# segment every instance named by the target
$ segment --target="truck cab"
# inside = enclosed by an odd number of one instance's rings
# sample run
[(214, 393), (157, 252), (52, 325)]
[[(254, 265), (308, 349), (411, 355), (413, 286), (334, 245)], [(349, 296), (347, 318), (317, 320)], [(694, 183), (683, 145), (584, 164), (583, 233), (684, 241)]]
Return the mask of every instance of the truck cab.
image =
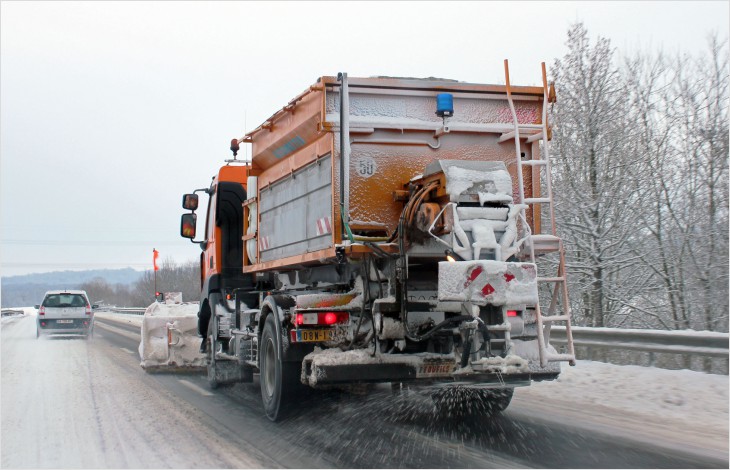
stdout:
[[(183, 196), (183, 208), (191, 211), (181, 217), (181, 235), (200, 245), (202, 250), (200, 257), (201, 294), (198, 332), (205, 339), (212, 313), (217, 307), (231, 312), (233, 303), (228, 301), (236, 290), (250, 291), (253, 286), (253, 275), (242, 273), (243, 246), (241, 242), (243, 235), (243, 204), (247, 195), (246, 187), (250, 169), (250, 165), (228, 164), (221, 168), (213, 178), (209, 187)], [(195, 241), (198, 230), (197, 223), (198, 191), (208, 194), (208, 203), (201, 241)], [(202, 350), (207, 346), (203, 340)]]

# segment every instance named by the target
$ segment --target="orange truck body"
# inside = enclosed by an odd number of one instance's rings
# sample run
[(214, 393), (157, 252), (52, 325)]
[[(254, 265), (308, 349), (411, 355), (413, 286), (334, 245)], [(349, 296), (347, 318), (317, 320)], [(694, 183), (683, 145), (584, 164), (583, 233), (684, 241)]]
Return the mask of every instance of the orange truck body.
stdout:
[[(393, 233), (404, 204), (394, 199), (394, 193), (406, 189), (408, 182), (436, 159), (510, 162), (515, 159), (514, 139), (498, 140), (513, 127), (505, 86), (472, 84), (450, 81), (386, 78), (349, 78), (350, 109), (351, 163), (349, 170), (349, 217), (351, 230), (365, 233), (380, 230)], [(332, 203), (328, 216), (332, 225), (331, 238), (326, 248), (296, 254), (268, 261), (246, 257), (243, 261), (243, 272), (295, 269), (299, 266), (331, 262), (336, 256), (335, 249), (344, 239), (341, 209), (338, 100), (340, 85), (336, 77), (324, 76), (241, 140), (252, 145), (251, 175), (258, 176), (258, 187), (263, 188), (281, 181), (327, 155), (331, 155)], [(538, 125), (542, 123), (543, 87), (512, 87), (519, 124)], [(435, 98), (440, 93), (453, 93), (456, 105), (448, 136), (441, 136), (442, 144), (434, 150), (434, 133), (444, 122), (434, 114)], [(528, 173), (525, 177), (525, 197), (540, 193), (539, 180)], [(539, 207), (526, 215), (535, 233), (540, 233)], [(539, 146), (537, 142), (522, 148), (529, 158), (539, 158)], [(364, 177), (358, 166), (361, 162), (374, 168), (375, 175)], [(347, 247), (347, 255), (372, 251), (364, 246)], [(515, 182), (514, 195), (518, 193), (515, 164), (507, 167)], [(466, 121), (459, 121), (466, 112)]]

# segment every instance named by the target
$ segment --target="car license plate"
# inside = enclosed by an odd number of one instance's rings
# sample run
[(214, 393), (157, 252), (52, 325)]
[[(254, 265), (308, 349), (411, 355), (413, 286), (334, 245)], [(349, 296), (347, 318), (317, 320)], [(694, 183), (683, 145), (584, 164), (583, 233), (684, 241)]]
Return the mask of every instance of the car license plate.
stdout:
[(73, 323), (73, 320), (57, 320), (57, 323), (69, 324)]
[(330, 341), (334, 339), (334, 329), (319, 329), (317, 330), (293, 330), (296, 332), (295, 341), (298, 342), (323, 342)]

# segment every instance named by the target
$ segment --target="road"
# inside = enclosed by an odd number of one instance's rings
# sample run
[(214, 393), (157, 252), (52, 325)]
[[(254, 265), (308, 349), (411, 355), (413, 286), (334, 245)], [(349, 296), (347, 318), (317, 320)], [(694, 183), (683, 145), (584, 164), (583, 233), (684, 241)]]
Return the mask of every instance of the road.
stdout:
[(364, 396), (333, 392), (312, 393), (301, 399), (291, 417), (280, 423), (268, 422), (261, 407), (258, 380), (211, 392), (202, 374), (146, 374), (138, 365), (139, 328), (99, 319), (93, 338), (58, 337), (35, 339), (35, 318), (23, 316), (2, 323), (1, 463), (3, 468), (342, 468), (528, 468), (728, 468), (727, 455), (708, 453), (686, 446), (663, 444), (614, 424), (578, 419), (559, 407), (521, 399), (519, 391), (505, 415), (479, 423), (447, 423), (432, 416), (428, 394), (414, 391), (395, 397), (385, 385)]

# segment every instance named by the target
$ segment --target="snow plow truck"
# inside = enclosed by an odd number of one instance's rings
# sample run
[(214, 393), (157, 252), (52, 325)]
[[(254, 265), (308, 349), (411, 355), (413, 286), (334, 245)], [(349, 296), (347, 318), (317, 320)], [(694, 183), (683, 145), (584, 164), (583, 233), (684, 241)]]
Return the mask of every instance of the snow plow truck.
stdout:
[[(542, 87), (511, 86), (505, 60), (505, 85), (475, 84), (443, 79), (323, 76), (258, 127), (231, 142), (233, 157), (220, 168), (209, 187), (183, 196), (181, 235), (200, 245), (201, 294), (197, 321), (210, 385), (252, 381), (258, 373), (265, 415), (278, 421), (303, 385), (314, 388), (353, 387), (379, 383), (481, 391), (464, 399), (479, 401), (478, 408), (498, 412), (507, 408), (515, 387), (558, 377), (561, 362), (575, 363), (571, 334), (563, 245), (556, 233), (550, 178), (548, 106), (556, 97), (542, 65)], [(557, 322), (566, 326), (567, 344), (558, 352), (549, 342), (550, 325)], [(209, 195), (204, 226), (197, 223), (198, 192)], [(551, 274), (539, 276), (536, 262), (543, 256), (554, 256)], [(237, 159), (242, 144), (250, 145), (251, 159)]]

